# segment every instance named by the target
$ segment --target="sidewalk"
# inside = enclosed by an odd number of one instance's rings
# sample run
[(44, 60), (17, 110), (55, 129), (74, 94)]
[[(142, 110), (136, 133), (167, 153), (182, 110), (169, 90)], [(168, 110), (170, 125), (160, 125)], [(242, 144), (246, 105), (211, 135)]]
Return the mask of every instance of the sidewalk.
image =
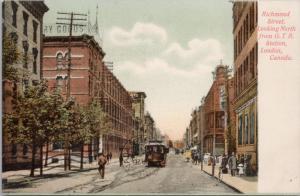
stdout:
[[(64, 165), (56, 163), (57, 164), (51, 164), (43, 169), (43, 176), (39, 176), (39, 168), (35, 169), (35, 177), (29, 177), (30, 170), (26, 170), (8, 171), (2, 173), (2, 179), (5, 179), (5, 183), (3, 180), (3, 189), (2, 189), (4, 193), (83, 193), (91, 191), (95, 186), (100, 190), (105, 187), (111, 184), (120, 174), (124, 169), (119, 167), (119, 162), (118, 158), (113, 158), (106, 166), (105, 178), (102, 180), (98, 172), (98, 166), (97, 161), (90, 163), (85, 163), (82, 170), (79, 169), (80, 164), (75, 162), (72, 163), (72, 170), (68, 171), (64, 171)], [(142, 156), (138, 156), (137, 158), (142, 159)]]
[[(221, 181), (231, 187), (237, 190), (242, 193), (257, 193), (257, 188), (258, 180), (257, 176), (249, 176), (251, 177), (243, 176), (230, 176), (230, 170), (228, 174), (222, 174)], [(212, 166), (209, 166), (205, 164), (203, 164), (203, 171), (208, 174), (211, 175), (212, 175)], [(216, 165), (215, 168), (215, 175), (214, 175), (218, 180), (218, 173), (219, 165)], [(201, 168), (200, 164), (198, 167)]]

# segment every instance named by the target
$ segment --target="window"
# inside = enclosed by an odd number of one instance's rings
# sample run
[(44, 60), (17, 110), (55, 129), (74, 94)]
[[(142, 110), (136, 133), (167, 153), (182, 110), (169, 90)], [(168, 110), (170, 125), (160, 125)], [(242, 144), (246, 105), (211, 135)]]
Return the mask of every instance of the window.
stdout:
[(2, 2), (2, 17), (4, 20), (5, 16), (5, 4), (6, 3)]
[(27, 41), (23, 41), (22, 43), (23, 45), (24, 55), (23, 56), (24, 60), (23, 58), (24, 62), (23, 67), (26, 68), (28, 68), (28, 56), (27, 52), (28, 54), (29, 45)]
[(255, 134), (255, 116), (254, 112), (251, 113), (250, 122), (250, 144), (254, 144)]
[(62, 149), (63, 149), (63, 143), (64, 145), (63, 141), (57, 141), (53, 143), (53, 150)]
[(27, 90), (29, 86), (29, 81), (26, 79), (24, 79), (23, 82), (23, 87), (24, 89), (22, 90)]
[(56, 86), (59, 88), (63, 86), (64, 85), (64, 81), (62, 76), (57, 76), (56, 81)]
[(29, 15), (25, 12), (23, 10), (23, 17), (24, 23), (23, 30), (23, 34), (27, 36), (27, 28), (28, 24), (27, 26), (28, 22), (28, 19)]
[(12, 44), (17, 44), (18, 42), (18, 36), (16, 32), (11, 32), (10, 35), (11, 41), (14, 43)]
[(33, 40), (36, 44), (37, 42), (37, 34), (38, 24), (35, 20), (31, 21), (33, 22)]
[(33, 60), (33, 73), (36, 74), (37, 74), (37, 63), (38, 49), (36, 48), (32, 48)]
[(13, 157), (17, 156), (17, 144), (13, 143), (12, 143), (12, 149), (11, 153), (12, 151), (12, 156), (15, 156)]
[(254, 10), (254, 4), (252, 4), (250, 8), (250, 32), (252, 33), (254, 29), (254, 17), (255, 19)]
[(11, 0), (12, 8), (12, 12), (13, 10), (12, 17), (12, 25), (17, 28), (17, 16), (18, 4), (16, 2), (12, 1)]
[(63, 67), (63, 54), (62, 53), (58, 53), (56, 57), (57, 64), (57, 68), (60, 69), (64, 68)]
[(249, 143), (248, 134), (248, 126), (249, 128), (248, 121), (248, 114), (246, 114), (244, 120), (245, 120), (244, 125), (245, 125), (244, 134), (244, 143), (247, 144)]
[(238, 144), (241, 145), (242, 143), (242, 134), (243, 122), (243, 118), (241, 114), (238, 119)]
[(23, 156), (26, 156), (28, 152), (28, 147), (25, 143), (23, 146)]
[(37, 80), (32, 80), (32, 84), (33, 86), (37, 86), (39, 83), (39, 81)]

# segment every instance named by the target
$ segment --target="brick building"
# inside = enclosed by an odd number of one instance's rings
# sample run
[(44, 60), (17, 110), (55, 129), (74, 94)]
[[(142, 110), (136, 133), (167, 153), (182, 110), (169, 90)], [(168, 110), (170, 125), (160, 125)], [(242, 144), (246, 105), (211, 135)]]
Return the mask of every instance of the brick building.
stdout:
[(236, 115), (236, 126), (237, 130), (236, 133), (237, 143), (236, 147), (238, 156), (241, 157), (242, 155), (251, 157), (251, 163), (253, 171), (256, 172), (258, 167), (257, 157), (257, 48), (257, 15), (258, 10), (256, 1), (233, 2), (233, 22), (234, 26), (233, 30), (234, 40), (234, 67), (235, 89), (235, 97), (234, 104)]
[[(71, 69), (71, 95), (79, 105), (85, 105), (94, 100), (100, 102), (103, 110), (107, 115), (111, 124), (111, 130), (106, 134), (101, 135), (99, 141), (95, 138), (90, 145), (85, 145), (85, 149), (89, 157), (93, 157), (97, 153), (97, 149), (105, 153), (112, 152), (114, 157), (119, 153), (119, 149), (125, 145), (129, 149), (131, 144), (131, 140), (133, 128), (132, 115), (132, 100), (129, 94), (120, 82), (104, 64), (103, 60), (104, 54), (102, 49), (92, 36), (83, 35), (81, 36), (73, 36), (71, 42), (71, 56), (72, 60)], [(67, 90), (67, 78), (68, 36), (50, 36), (44, 38), (43, 74), (44, 78), (48, 80), (49, 89), (60, 88), (63, 96), (66, 96)], [(62, 148), (58, 144), (53, 147)]]
[(231, 154), (232, 152), (236, 152), (236, 117), (234, 105), (235, 94), (234, 83), (234, 77), (232, 77), (228, 76), (231, 78), (228, 78), (226, 85), (227, 90), (226, 90), (228, 93), (228, 98), (226, 101), (229, 103), (227, 104), (226, 105), (226, 117), (225, 136), (225, 153), (227, 154)]
[[(223, 90), (224, 92), (226, 81), (226, 69), (224, 65), (218, 65), (214, 73), (214, 80), (212, 85), (208, 93), (205, 98), (204, 102), (205, 118), (205, 129), (203, 135), (204, 149), (204, 153), (208, 152), (213, 154), (214, 146), (215, 145), (215, 155), (220, 155), (224, 153), (225, 149), (224, 132), (225, 134), (225, 114), (224, 107), (222, 104), (221, 94)], [(215, 144), (214, 143), (215, 139)]]
[[(3, 35), (5, 34), (12, 42), (12, 44), (16, 45), (17, 49), (21, 56), (21, 60), (13, 65), (17, 68), (20, 75), (20, 82), (16, 82), (7, 80), (2, 80), (3, 90), (3, 113), (8, 113), (12, 111), (12, 100), (25, 90), (28, 86), (37, 84), (36, 83), (40, 80), (42, 63), (41, 64), (42, 48), (42, 37), (43, 17), (48, 8), (43, 1), (2, 1), (2, 25)], [(7, 135), (3, 129), (3, 145), (2, 156), (3, 170), (17, 169), (30, 167), (31, 159), (31, 147), (24, 144), (19, 144), (12, 142), (12, 143), (7, 140)], [(36, 162), (38, 165), (40, 161), (38, 156), (39, 152), (37, 152)]]

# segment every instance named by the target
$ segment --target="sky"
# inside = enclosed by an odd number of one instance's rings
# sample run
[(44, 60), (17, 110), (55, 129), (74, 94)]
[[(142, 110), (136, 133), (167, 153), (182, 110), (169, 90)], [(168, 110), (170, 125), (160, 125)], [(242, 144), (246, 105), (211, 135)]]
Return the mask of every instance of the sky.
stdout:
[(146, 93), (146, 110), (153, 116), (157, 128), (169, 135), (171, 139), (181, 139), (191, 118), (191, 113), (193, 109), (200, 105), (201, 98), (206, 95), (212, 83), (212, 72), (221, 59), (225, 65), (233, 66), (232, 4), (227, 0), (84, 0), (45, 0), (49, 10), (44, 17), (44, 25), (55, 23), (58, 11), (72, 11), (84, 13), (90, 13), (90, 22), (95, 23), (97, 4), (98, 6), (98, 20), (101, 39), (100, 44), (105, 52), (105, 61), (112, 61), (114, 65), (113, 72), (128, 91), (142, 91)]

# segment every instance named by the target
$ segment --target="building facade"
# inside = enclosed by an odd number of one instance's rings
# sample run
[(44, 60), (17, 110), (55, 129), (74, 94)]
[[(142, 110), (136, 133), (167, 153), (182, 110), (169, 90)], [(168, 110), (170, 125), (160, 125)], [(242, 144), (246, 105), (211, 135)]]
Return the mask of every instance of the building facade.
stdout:
[[(2, 81), (3, 85), (3, 113), (9, 113), (13, 111), (12, 101), (18, 94), (23, 92), (28, 86), (33, 85), (40, 81), (41, 75), (41, 69), (42, 65), (41, 61), (42, 51), (42, 40), (43, 18), (44, 14), (48, 11), (48, 8), (43, 1), (2, 1), (2, 16), (3, 20), (2, 25), (3, 34), (12, 42), (11, 44), (16, 46), (18, 52), (19, 52), (21, 60), (14, 64), (18, 71), (20, 79), (19, 82), (4, 80)], [(3, 170), (17, 169), (30, 167), (31, 157), (31, 147), (23, 144), (18, 144), (8, 141), (7, 136), (4, 129), (3, 134), (3, 145), (2, 156)], [(36, 157), (36, 163), (39, 164), (39, 157)], [(40, 153), (36, 152), (37, 156)]]
[[(104, 53), (102, 49), (92, 36), (84, 35), (80, 36), (73, 36), (71, 40), (71, 71), (70, 94), (79, 105), (86, 105), (94, 101), (99, 102), (103, 110), (106, 114), (111, 125), (110, 130), (94, 140), (90, 144), (85, 146), (85, 150), (88, 154), (88, 157), (95, 157), (98, 151), (106, 153), (111, 151), (114, 156), (118, 156), (120, 148), (125, 148), (131, 151), (131, 142), (133, 129), (132, 112), (132, 99), (127, 91), (120, 82), (106, 66), (103, 61)], [(66, 96), (67, 90), (68, 45), (68, 36), (50, 36), (44, 38), (43, 76), (48, 82), (50, 91), (59, 87), (63, 96)]]
[(130, 93), (132, 100), (133, 115), (134, 121), (134, 127), (133, 140), (134, 144), (135, 154), (140, 154), (144, 152), (143, 146), (144, 146), (145, 141), (144, 137), (146, 136), (144, 135), (145, 129), (145, 102), (146, 94), (143, 92), (130, 92)]
[(198, 116), (198, 112), (197, 108), (193, 110), (191, 114), (191, 118), (190, 125), (189, 124), (192, 139), (191, 144), (193, 146), (199, 146), (200, 143), (199, 138), (199, 124), (198, 120), (199, 120)]
[(222, 91), (224, 91), (226, 82), (226, 67), (223, 65), (218, 65), (214, 73), (214, 80), (212, 85), (208, 93), (205, 98), (204, 102), (205, 102), (204, 106), (205, 114), (205, 129), (203, 135), (204, 149), (204, 153), (209, 153), (217, 155), (220, 155), (224, 153), (225, 149), (225, 114), (223, 102), (221, 95)]
[(233, 30), (234, 40), (234, 67), (235, 89), (235, 97), (234, 104), (236, 116), (236, 133), (237, 143), (236, 141), (237, 154), (240, 159), (243, 156), (250, 159), (251, 167), (253, 172), (257, 173), (258, 168), (257, 141), (257, 55), (258, 46), (257, 48), (257, 14), (258, 10), (257, 1), (233, 2), (233, 22), (234, 26)]
[(145, 132), (144, 134), (146, 142), (149, 142), (151, 140), (155, 140), (156, 138), (156, 133), (155, 122), (153, 118), (152, 117), (148, 111), (145, 115)]

